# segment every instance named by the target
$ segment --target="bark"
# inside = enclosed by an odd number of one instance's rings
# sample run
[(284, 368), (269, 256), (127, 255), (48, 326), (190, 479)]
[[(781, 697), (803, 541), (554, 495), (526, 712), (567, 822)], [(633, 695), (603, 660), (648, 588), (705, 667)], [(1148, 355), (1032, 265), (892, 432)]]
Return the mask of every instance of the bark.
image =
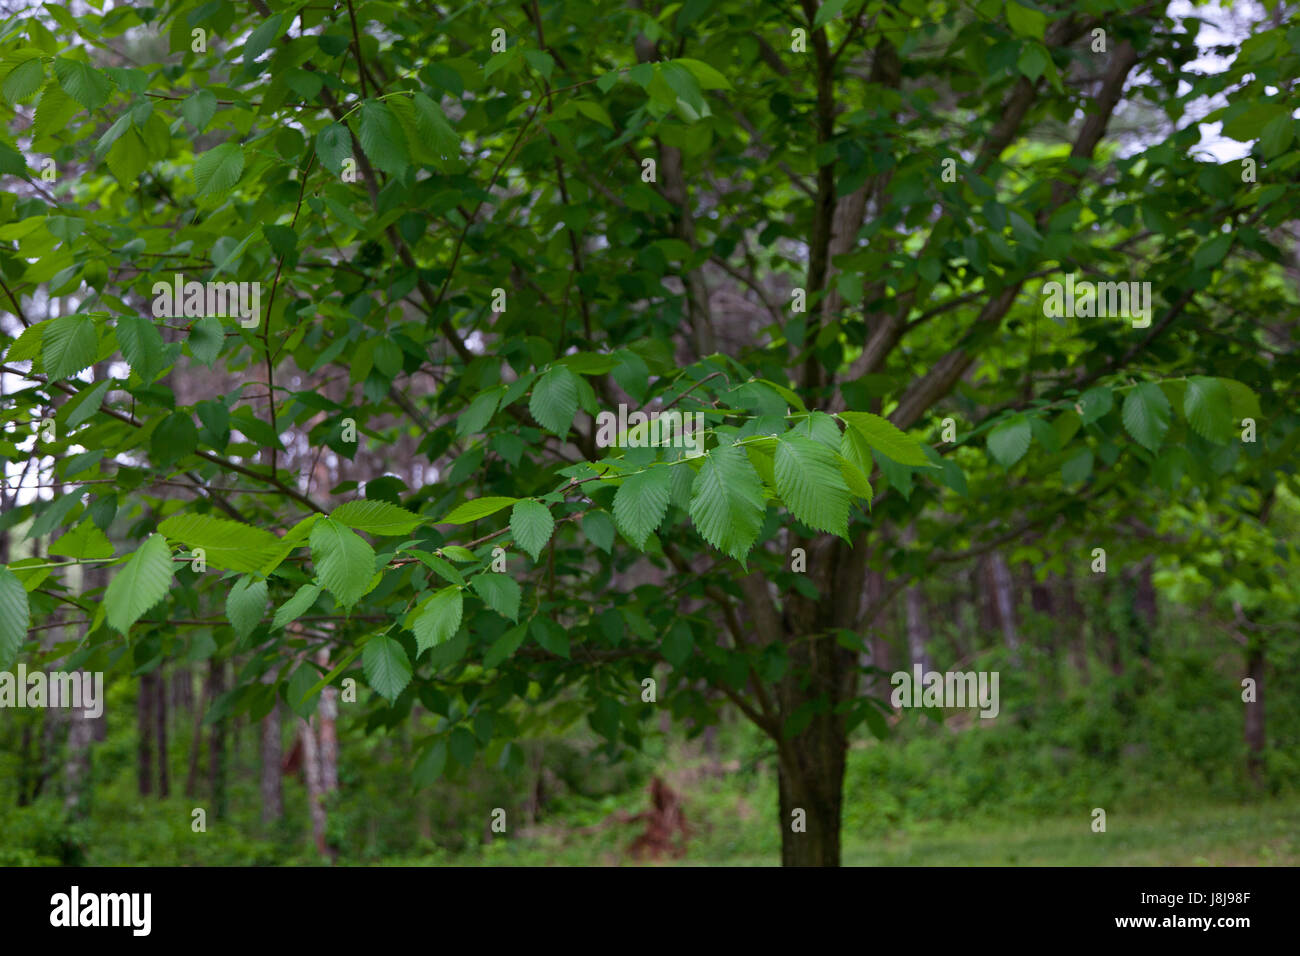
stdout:
[(278, 699), (261, 723), (260, 757), (261, 761), (261, 799), (262, 803), (261, 818), (264, 825), (279, 821), (283, 816), (282, 768), (282, 730), (280, 704)]
[[(321, 773), (321, 784), (324, 794), (332, 793), (338, 789), (338, 750), (336, 724), (338, 709), (338, 689), (328, 685), (321, 693), (317, 716)], [(330, 672), (329, 651), (323, 650), (318, 654), (317, 662)]]
[[(220, 819), (225, 816), (227, 797), (226, 785), (227, 779), (226, 740), (227, 732), (227, 720), (223, 717), (212, 724), (209, 735), (209, 780), (213, 814), (214, 819)], [(225, 690), (225, 676), (223, 663), (211, 660), (208, 678), (208, 697), (214, 703)]]
[(153, 712), (156, 696), (153, 686), (156, 676), (152, 674), (143, 674), (140, 678), (137, 702), (137, 775), (138, 791), (141, 796), (150, 796), (153, 791), (153, 747), (154, 727)]
[(1014, 660), (1018, 656), (1020, 642), (1015, 610), (1015, 591), (1010, 571), (1005, 559), (1000, 552), (994, 552), (989, 555), (989, 564), (992, 580), (992, 598), (998, 622), (1004, 641)]
[(310, 723), (300, 718), (299, 725), (301, 738), (304, 776), (307, 791), (309, 812), (314, 840), (318, 852), (324, 856), (328, 855), (326, 836), (328, 821), (321, 775), (321, 769), (316, 736)]
[(167, 688), (168, 684), (167, 679), (160, 669), (154, 682), (154, 688), (156, 696), (154, 714), (156, 729), (156, 735), (158, 770), (158, 792), (160, 797), (167, 798), (170, 793), (167, 726), (168, 720)]
[(1264, 702), (1264, 692), (1265, 653), (1262, 643), (1256, 640), (1249, 647), (1246, 663), (1246, 676), (1254, 681), (1256, 699), (1245, 704), (1244, 733), (1247, 750), (1247, 768), (1252, 781), (1258, 785), (1263, 783), (1264, 753), (1266, 745), (1266, 732)]
[(928, 650), (931, 634), (925, 606), (924, 597), (919, 586), (907, 587), (905, 594), (906, 626), (910, 659), (913, 665), (921, 664), (924, 673), (932, 670), (932, 663)]
[(85, 818), (88, 807), (88, 783), (90, 776), (90, 747), (94, 733), (94, 720), (84, 716), (83, 710), (74, 709), (68, 712), (69, 728), (64, 774), (65, 784), (65, 809), (75, 818)]
[(198, 785), (200, 761), (203, 744), (202, 723), (207, 697), (207, 687), (206, 682), (201, 691), (197, 705), (193, 711), (191, 743), (189, 754), (189, 764), (185, 787), (185, 795), (189, 798), (195, 798), (198, 793)]

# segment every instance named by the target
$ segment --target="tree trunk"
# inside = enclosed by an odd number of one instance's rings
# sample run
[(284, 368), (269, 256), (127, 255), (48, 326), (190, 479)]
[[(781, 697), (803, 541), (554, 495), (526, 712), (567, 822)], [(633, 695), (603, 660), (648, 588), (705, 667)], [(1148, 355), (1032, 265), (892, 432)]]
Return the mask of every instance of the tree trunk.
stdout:
[(302, 761), (308, 799), (308, 805), (314, 841), (318, 852), (324, 856), (328, 855), (326, 835), (328, 821), (324, 799), (317, 739), (311, 724), (306, 720), (299, 719), (302, 748)]
[(160, 667), (155, 681), (156, 703), (154, 713), (155, 718), (158, 768), (159, 796), (166, 799), (170, 793), (167, 725), (168, 721), (168, 711), (167, 696), (168, 682)]
[(991, 572), (993, 592), (993, 601), (997, 618), (1005, 643), (1014, 660), (1019, 654), (1019, 638), (1015, 614), (1014, 588), (1011, 574), (1005, 559), (1000, 552), (994, 552), (989, 555), (989, 564)]
[[(226, 741), (227, 719), (223, 717), (212, 724), (209, 736), (209, 774), (210, 790), (213, 806), (213, 818), (218, 819), (224, 818), (226, 807), (226, 786), (227, 776)], [(224, 664), (213, 659), (210, 663), (208, 682), (208, 697), (214, 704), (225, 689)]]
[(905, 596), (906, 620), (907, 634), (910, 659), (913, 666), (920, 664), (924, 674), (933, 670), (928, 648), (931, 635), (925, 608), (924, 597), (919, 586), (911, 586), (906, 589)]
[(1262, 784), (1263, 758), (1266, 742), (1266, 732), (1263, 689), (1265, 665), (1265, 657), (1263, 645), (1257, 640), (1252, 642), (1247, 654), (1247, 677), (1254, 681), (1255, 701), (1245, 703), (1244, 728), (1245, 741), (1247, 748), (1247, 768), (1252, 781), (1258, 784)]
[(154, 733), (153, 709), (156, 697), (153, 687), (155, 674), (145, 674), (140, 676), (137, 704), (137, 773), (138, 791), (141, 796), (150, 796), (153, 791), (153, 764), (152, 753)]
[[(68, 711), (69, 728), (65, 766), (65, 808), (72, 817), (80, 819), (85, 817), (88, 809), (88, 782), (90, 777), (91, 745), (94, 734), (94, 720), (85, 716), (81, 708)], [(82, 680), (91, 679), (83, 672), (77, 672)]]
[[(338, 709), (338, 690), (331, 685), (323, 689), (320, 696), (317, 718), (322, 791), (327, 794), (338, 790), (338, 750), (336, 725)], [(323, 648), (318, 654), (317, 661), (328, 673), (330, 669), (329, 652)]]
[(202, 724), (207, 698), (207, 688), (206, 683), (200, 688), (200, 696), (192, 715), (193, 725), (189, 758), (189, 765), (185, 787), (185, 795), (192, 799), (196, 797), (198, 793), (199, 768), (203, 742)]
[(282, 736), (280, 707), (278, 699), (261, 723), (261, 794), (262, 806), (261, 819), (264, 824), (271, 824), (283, 818), (282, 765)]

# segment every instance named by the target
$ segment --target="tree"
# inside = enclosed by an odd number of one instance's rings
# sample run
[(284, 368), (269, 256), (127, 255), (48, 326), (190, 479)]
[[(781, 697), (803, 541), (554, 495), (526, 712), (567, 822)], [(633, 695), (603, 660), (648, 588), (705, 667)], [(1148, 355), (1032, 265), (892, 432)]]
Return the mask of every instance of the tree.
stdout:
[[(1110, 543), (1093, 516), (1155, 494), (1201, 493), (1276, 473), (1294, 449), (1293, 292), (1280, 281), (1286, 224), (1297, 217), (1292, 81), (1300, 55), (1294, 27), (1261, 27), (1220, 75), (1196, 72), (1195, 17), (1171, 18), (1157, 5), (871, 2), (624, 4), (534, 0), (517, 6), (206, 4), (183, 1), (74, 17), (49, 4), (4, 32), (1, 90), (10, 110), (0, 172), (19, 184), (1, 205), (3, 299), (18, 322), (2, 363), (21, 385), (4, 396), (4, 456), (70, 488), (11, 511), (59, 530), (62, 560), (14, 560), (0, 574), (0, 666), (34, 650), (26, 631), (69, 603), (83, 611), (70, 666), (101, 668), (175, 657), (211, 640), (213, 676), (235, 659), (233, 686), (212, 683), (213, 768), (229, 716), (266, 717), (280, 697), (295, 709), (351, 677), (373, 691), (339, 706), (375, 731), (427, 714), (413, 778), (426, 783), (479, 758), (521, 766), (519, 740), (540, 722), (586, 718), (612, 749), (640, 744), (643, 722), (661, 708), (701, 729), (729, 702), (771, 737), (777, 753), (784, 864), (836, 865), (848, 734), (862, 724), (883, 735), (886, 701), (862, 693), (864, 636), (908, 584), (1031, 533), (1058, 567), (1092, 560), (1051, 548), (1084, 528)], [(1212, 94), (1225, 135), (1251, 144), (1250, 165), (1199, 155), (1189, 105)], [(1111, 119), (1134, 104), (1157, 105), (1168, 122), (1136, 143), (1108, 140)], [(108, 586), (72, 595), (63, 571), (74, 562), (114, 565)], [(629, 412), (683, 412), (657, 446)], [(28, 321), (23, 300), (61, 296), (69, 306), (47, 322)], [(1257, 442), (1241, 442), (1242, 419), (1257, 423)]]

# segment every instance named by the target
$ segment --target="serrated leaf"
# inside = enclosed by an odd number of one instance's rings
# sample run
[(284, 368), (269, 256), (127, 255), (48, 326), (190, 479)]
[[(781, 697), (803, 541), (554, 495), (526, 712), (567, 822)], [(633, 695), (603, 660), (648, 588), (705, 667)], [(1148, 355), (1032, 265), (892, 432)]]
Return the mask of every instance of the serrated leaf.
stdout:
[(460, 155), (460, 138), (449, 122), (441, 107), (424, 93), (416, 93), (411, 100), (415, 108), (416, 126), (426, 144), (432, 147), (434, 151), (444, 159), (453, 159)]
[(123, 634), (150, 609), (165, 598), (173, 577), (173, 564), (171, 552), (162, 534), (152, 534), (129, 559), (108, 585), (103, 598), (109, 626)]
[(80, 314), (67, 314), (51, 320), (44, 330), (41, 343), (42, 364), (47, 375), (52, 379), (70, 378), (93, 364), (97, 356), (98, 340), (94, 321), (89, 316)]
[(30, 610), (27, 592), (17, 577), (6, 567), (0, 566), (0, 670), (8, 670), (15, 662), (19, 649), (25, 640), (30, 622)]
[(552, 367), (539, 378), (533, 388), (529, 406), (533, 418), (547, 430), (561, 437), (567, 436), (578, 406), (578, 386), (575, 376), (565, 365)]
[(200, 133), (204, 131), (215, 114), (218, 105), (216, 96), (209, 90), (204, 89), (198, 91), (181, 102), (180, 110), (186, 121)]
[(113, 89), (112, 84), (103, 73), (80, 61), (59, 58), (53, 61), (54, 73), (60, 85), (69, 96), (90, 111), (98, 109), (106, 103)]
[(1094, 455), (1089, 447), (1081, 447), (1068, 459), (1061, 465), (1062, 482), (1066, 485), (1074, 485), (1085, 481), (1091, 473), (1094, 465)]
[(32, 57), (17, 65), (8, 73), (0, 87), (0, 94), (10, 104), (25, 102), (39, 90), (44, 80), (44, 66), (40, 57)]
[(151, 320), (139, 315), (128, 314), (118, 317), (114, 335), (123, 356), (132, 370), (146, 384), (151, 384), (162, 370), (164, 344), (160, 333)]
[(333, 123), (324, 128), (317, 134), (315, 146), (317, 156), (323, 166), (337, 176), (341, 173), (343, 161), (352, 155), (351, 135), (345, 125)]
[(644, 549), (646, 540), (664, 519), (670, 498), (670, 468), (666, 466), (652, 467), (627, 477), (617, 489), (613, 503), (613, 518), (619, 530), (637, 549)]
[(354, 529), (377, 535), (390, 536), (408, 535), (424, 521), (421, 517), (393, 504), (380, 500), (359, 500), (342, 504), (331, 512), (330, 517)]
[(475, 397), (457, 420), (456, 427), (457, 437), (462, 439), (483, 432), (497, 409), (499, 400), (504, 392), (504, 388), (496, 387), (482, 392)]
[(353, 606), (367, 590), (374, 575), (375, 553), (367, 542), (346, 526), (330, 518), (322, 518), (312, 527), (309, 538), (313, 562), (317, 570), (318, 579), (344, 608)]
[(549, 509), (541, 502), (530, 500), (523, 500), (516, 503), (511, 513), (510, 526), (513, 538), (536, 562), (542, 549), (550, 539), (554, 529), (555, 523)]
[(362, 656), (364, 677), (372, 689), (391, 702), (401, 693), (410, 682), (412, 671), (411, 664), (404, 649), (398, 641), (386, 635), (377, 635), (365, 644)]
[(321, 587), (312, 583), (301, 585), (293, 596), (276, 610), (272, 623), (274, 628), (283, 628), (311, 608), (322, 591)]
[(239, 579), (229, 591), (225, 604), (226, 615), (237, 635), (242, 639), (251, 634), (261, 619), (267, 603), (268, 591), (267, 581), (244, 576)]
[(368, 99), (362, 104), (359, 123), (358, 140), (367, 157), (380, 169), (392, 175), (399, 175), (409, 166), (410, 160), (404, 132), (398, 119), (384, 102)]
[(517, 498), (494, 496), (486, 496), (466, 501), (459, 505), (437, 523), (448, 524), (468, 524), (495, 513), (500, 510), (517, 502)]
[(1006, 11), (1008, 22), (1012, 29), (1017, 35), (1043, 41), (1045, 36), (1046, 18), (1044, 14), (1012, 0), (1008, 0), (1006, 4)]
[(160, 523), (158, 530), (168, 538), (180, 542), (192, 551), (197, 548), (203, 548), (205, 562), (212, 567), (246, 573), (258, 572), (279, 549), (281, 542), (274, 534), (256, 527), (231, 520), (198, 514), (176, 514)]
[(244, 159), (242, 147), (238, 143), (227, 142), (205, 152), (193, 164), (192, 171), (199, 198), (221, 195), (230, 190), (240, 180), (244, 167)]
[(517, 621), (521, 597), (520, 587), (514, 579), (503, 573), (484, 572), (470, 578), (470, 585), (474, 592), (494, 611), (513, 621)]
[(838, 416), (858, 432), (870, 447), (879, 451), (899, 464), (917, 467), (932, 467), (919, 442), (882, 417), (866, 412), (843, 412)]
[(615, 534), (615, 525), (608, 512), (593, 510), (586, 513), (582, 520), (583, 532), (591, 543), (606, 553), (610, 553), (614, 542)]
[(1113, 408), (1113, 394), (1109, 388), (1100, 386), (1085, 391), (1078, 399), (1079, 414), (1083, 424), (1087, 425), (1105, 416)]
[(85, 520), (49, 545), (49, 554), (53, 556), (64, 556), (79, 559), (101, 559), (111, 557), (115, 551), (107, 536), (91, 521)]
[(835, 453), (820, 442), (797, 435), (785, 435), (779, 442), (774, 453), (774, 472), (777, 490), (787, 507), (795, 517), (808, 527), (842, 536), (846, 535), (850, 500), (850, 493), (839, 466)]
[(1231, 395), (1220, 379), (1205, 377), (1192, 377), (1188, 380), (1182, 407), (1189, 424), (1196, 433), (1213, 442), (1223, 443), (1231, 439), (1234, 423)]
[(1169, 402), (1160, 386), (1154, 383), (1141, 383), (1133, 388), (1126, 397), (1122, 409), (1121, 416), (1125, 429), (1140, 444), (1153, 452), (1158, 449), (1168, 430), (1171, 417), (1171, 408)]
[(987, 447), (991, 456), (1005, 468), (1010, 468), (1026, 454), (1032, 439), (1032, 427), (1027, 417), (1021, 414), (1017, 414), (1010, 417), (988, 433), (987, 440)]
[(689, 512), (695, 526), (705, 540), (718, 549), (742, 562), (756, 539), (765, 513), (761, 482), (743, 450), (735, 446), (722, 445), (709, 452), (694, 482)]
[(422, 611), (414, 622), (412, 628), (417, 640), (417, 657), (427, 649), (444, 643), (452, 638), (460, 627), (463, 615), (463, 597), (460, 587), (452, 586), (437, 591), (425, 604)]

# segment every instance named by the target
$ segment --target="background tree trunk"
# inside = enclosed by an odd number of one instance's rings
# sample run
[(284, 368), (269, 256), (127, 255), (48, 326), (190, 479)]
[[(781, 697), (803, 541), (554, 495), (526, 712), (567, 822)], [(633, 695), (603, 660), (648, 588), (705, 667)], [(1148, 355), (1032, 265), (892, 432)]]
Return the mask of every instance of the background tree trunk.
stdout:
[(1252, 642), (1248, 650), (1246, 663), (1247, 677), (1254, 681), (1256, 699), (1252, 702), (1245, 703), (1244, 733), (1247, 750), (1247, 767), (1251, 780), (1260, 785), (1263, 781), (1263, 761), (1266, 744), (1266, 732), (1263, 689), (1265, 665), (1265, 655), (1263, 645), (1257, 640)]
[[(280, 703), (278, 698), (269, 712), (261, 721), (260, 755), (261, 765), (261, 818), (264, 825), (279, 821), (283, 816), (282, 768), (282, 729)], [(274, 675), (268, 674), (268, 679), (272, 679)]]
[(154, 727), (153, 712), (156, 696), (153, 685), (156, 675), (149, 673), (140, 676), (137, 700), (137, 773), (138, 791), (141, 796), (150, 796), (153, 791), (153, 753)]

